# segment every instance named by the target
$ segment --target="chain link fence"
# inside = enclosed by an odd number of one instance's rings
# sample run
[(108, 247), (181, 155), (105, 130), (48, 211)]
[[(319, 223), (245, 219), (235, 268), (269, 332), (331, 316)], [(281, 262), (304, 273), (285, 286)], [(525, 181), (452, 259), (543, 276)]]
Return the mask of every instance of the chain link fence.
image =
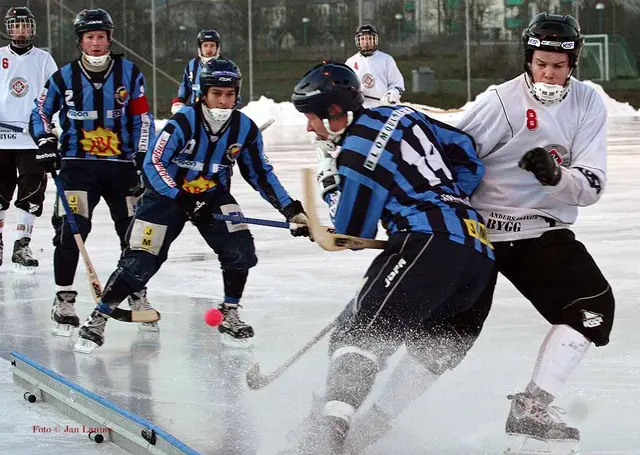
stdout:
[[(583, 52), (578, 77), (600, 82), (612, 97), (640, 107), (640, 26), (640, 0), (502, 0), (108, 0), (22, 0), (37, 16), (37, 46), (49, 48), (60, 66), (79, 55), (72, 26), (76, 13), (85, 8), (105, 8), (115, 22), (114, 50), (135, 61), (145, 74), (157, 117), (166, 117), (186, 63), (197, 52), (196, 35), (201, 28), (215, 28), (222, 37), (222, 54), (236, 61), (244, 72), (243, 99), (247, 102), (252, 94), (254, 99), (264, 96), (280, 101), (287, 100), (295, 83), (308, 68), (323, 59), (343, 61), (355, 52), (354, 32), (361, 18), (379, 28), (380, 49), (393, 55), (404, 76), (407, 90), (403, 100), (454, 109), (467, 101), (469, 89), (472, 98), (492, 84), (497, 84), (520, 73), (522, 69), (521, 32), (532, 16), (541, 11), (578, 16), (588, 42)], [(252, 85), (249, 81), (250, 56), (249, 27), (252, 33)], [(0, 14), (18, 3), (0, 0)], [(470, 59), (467, 63), (467, 26)], [(155, 73), (151, 64), (156, 59)]]

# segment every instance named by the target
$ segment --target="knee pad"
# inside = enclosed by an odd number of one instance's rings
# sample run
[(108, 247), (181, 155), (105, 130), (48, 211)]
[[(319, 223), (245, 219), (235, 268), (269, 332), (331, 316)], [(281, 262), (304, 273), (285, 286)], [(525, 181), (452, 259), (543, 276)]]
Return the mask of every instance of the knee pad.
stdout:
[(372, 388), (379, 370), (377, 356), (372, 352), (353, 346), (345, 346), (335, 350), (331, 357), (327, 385), (327, 401), (341, 401), (349, 404), (355, 408), (360, 406)]
[(437, 375), (441, 375), (447, 370), (452, 370), (458, 366), (464, 358), (474, 343), (477, 338), (478, 334), (465, 334), (456, 330), (450, 323), (446, 322), (432, 327), (421, 333), (415, 337), (407, 340), (406, 345), (408, 353), (417, 361), (424, 365), (428, 370)]
[(237, 271), (245, 271), (255, 266), (258, 261), (255, 251), (255, 246), (252, 238), (247, 230), (247, 236), (234, 235), (230, 237), (228, 244), (223, 247), (222, 251), (218, 255), (222, 270)]
[(90, 214), (87, 191), (77, 190), (65, 190), (65, 196), (70, 207), (76, 218), (81, 217), (88, 219), (90, 218)]
[(578, 299), (565, 307), (562, 311), (560, 324), (566, 324), (583, 335), (597, 346), (603, 346), (608, 344), (610, 333), (612, 328), (615, 309), (615, 301), (611, 287), (607, 284), (607, 289), (596, 295), (591, 296)]
[(131, 232), (129, 237), (128, 248), (132, 251), (137, 251), (147, 253), (154, 256), (159, 256), (167, 233), (167, 226), (138, 219), (135, 219), (131, 228)]
[[(73, 231), (65, 216), (61, 225), (57, 230), (54, 238), (54, 243), (57, 236), (59, 239), (59, 245), (64, 246), (62, 247), (77, 249)], [(85, 241), (91, 229), (91, 221), (83, 216), (74, 216), (75, 222), (83, 240)]]
[(157, 270), (156, 260), (155, 256), (147, 252), (139, 251), (127, 251), (119, 260), (117, 269), (112, 276), (125, 283), (129, 289), (128, 293), (124, 295), (123, 299), (131, 293), (142, 290)]

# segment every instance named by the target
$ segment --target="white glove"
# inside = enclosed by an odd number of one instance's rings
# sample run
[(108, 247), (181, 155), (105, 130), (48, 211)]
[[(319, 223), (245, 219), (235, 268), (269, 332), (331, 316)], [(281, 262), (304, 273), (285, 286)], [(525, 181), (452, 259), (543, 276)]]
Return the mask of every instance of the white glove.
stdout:
[(395, 88), (391, 88), (382, 96), (381, 100), (381, 104), (384, 105), (394, 105), (398, 104), (400, 100), (400, 95), (401, 97), (399, 90)]
[(319, 185), (319, 189), (323, 200), (326, 193), (335, 191), (338, 189), (340, 182), (340, 177), (337, 170), (336, 159), (330, 156), (327, 156), (318, 160), (318, 164), (317, 181)]
[(181, 102), (174, 102), (171, 107), (171, 113), (172, 115), (176, 114), (179, 110), (185, 106), (185, 104)]

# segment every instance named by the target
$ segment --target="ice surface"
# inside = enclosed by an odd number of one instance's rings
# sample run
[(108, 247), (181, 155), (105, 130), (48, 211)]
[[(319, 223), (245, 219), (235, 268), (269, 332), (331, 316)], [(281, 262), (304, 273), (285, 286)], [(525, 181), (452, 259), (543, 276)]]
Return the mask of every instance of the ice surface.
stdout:
[[(252, 361), (259, 360), (265, 373), (273, 370), (337, 315), (359, 285), (361, 276), (376, 253), (372, 251), (327, 253), (305, 239), (291, 237), (286, 230), (252, 226), (260, 262), (251, 272), (243, 301), (243, 318), (257, 329), (254, 350), (242, 351), (222, 347), (217, 333), (202, 321), (204, 311), (223, 297), (218, 260), (189, 224), (172, 247), (167, 263), (149, 284), (149, 298), (162, 314), (160, 334), (139, 332), (135, 325), (109, 321), (105, 345), (89, 356), (72, 352), (73, 339), (51, 337), (49, 313), (54, 294), (50, 217), (53, 203), (53, 185), (49, 186), (45, 213), (36, 226), (32, 246), (42, 265), (34, 277), (14, 275), (7, 251), (0, 272), (0, 355), (6, 359), (13, 348), (123, 407), (155, 423), (202, 453), (220, 455), (270, 455), (282, 448), (287, 433), (307, 414), (312, 392), (321, 391), (327, 367), (325, 339), (279, 379), (262, 391), (249, 391), (243, 381), (244, 372)], [(637, 178), (640, 173), (640, 118), (611, 120), (608, 189), (599, 204), (582, 210), (575, 230), (600, 265), (616, 294), (617, 312), (610, 345), (592, 350), (558, 397), (558, 404), (568, 407), (568, 419), (583, 431), (582, 455), (640, 455), (640, 380), (640, 307), (637, 300), (640, 293), (640, 189)], [(367, 451), (367, 455), (473, 455), (501, 453), (505, 439), (503, 427), (509, 404), (505, 396), (526, 386), (540, 344), (549, 326), (509, 284), (499, 283), (494, 308), (483, 333), (469, 356), (455, 371), (450, 372), (398, 420), (395, 429)], [(294, 197), (301, 197), (300, 168), (315, 165), (314, 152), (308, 142), (293, 139), (267, 142), (266, 150), (282, 182)], [(99, 204), (86, 246), (103, 284), (114, 269), (118, 256), (118, 244), (106, 206)], [(236, 175), (232, 190), (247, 216), (280, 219), (279, 215)], [(15, 429), (4, 425), (3, 443), (38, 452), (43, 441), (24, 437), (24, 430), (33, 424), (30, 416)], [(94, 306), (81, 262), (76, 277), (79, 317), (86, 318)], [(5, 245), (10, 247), (15, 214), (11, 208), (5, 221)], [(3, 401), (3, 412), (20, 418), (20, 405)], [(294, 131), (277, 122), (270, 130), (274, 136)], [(51, 426), (57, 419), (43, 413), (38, 421)], [(3, 381), (0, 386), (5, 393), (13, 386)], [(303, 126), (298, 124), (299, 137), (306, 137)]]

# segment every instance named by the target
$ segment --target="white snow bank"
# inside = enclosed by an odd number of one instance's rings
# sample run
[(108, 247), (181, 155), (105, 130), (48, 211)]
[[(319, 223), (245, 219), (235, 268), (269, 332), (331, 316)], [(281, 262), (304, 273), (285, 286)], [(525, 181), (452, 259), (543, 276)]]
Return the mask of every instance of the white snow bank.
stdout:
[[(265, 144), (283, 144), (308, 143), (313, 139), (313, 135), (305, 130), (306, 120), (305, 116), (297, 111), (290, 102), (277, 102), (263, 96), (258, 100), (250, 103), (241, 109), (260, 126), (270, 119), (274, 119), (275, 123), (263, 133)], [(481, 97), (496, 86), (490, 86), (473, 101), (467, 103), (459, 109), (446, 110), (435, 107), (411, 103), (408, 99), (403, 103), (421, 111), (438, 120), (455, 125), (460, 119), (475, 103)], [(640, 112), (625, 102), (620, 102), (608, 96), (600, 84), (589, 81), (584, 82), (591, 87), (603, 98), (610, 117), (629, 117), (640, 116)], [(166, 120), (156, 120), (156, 130), (160, 130), (166, 122)]]

